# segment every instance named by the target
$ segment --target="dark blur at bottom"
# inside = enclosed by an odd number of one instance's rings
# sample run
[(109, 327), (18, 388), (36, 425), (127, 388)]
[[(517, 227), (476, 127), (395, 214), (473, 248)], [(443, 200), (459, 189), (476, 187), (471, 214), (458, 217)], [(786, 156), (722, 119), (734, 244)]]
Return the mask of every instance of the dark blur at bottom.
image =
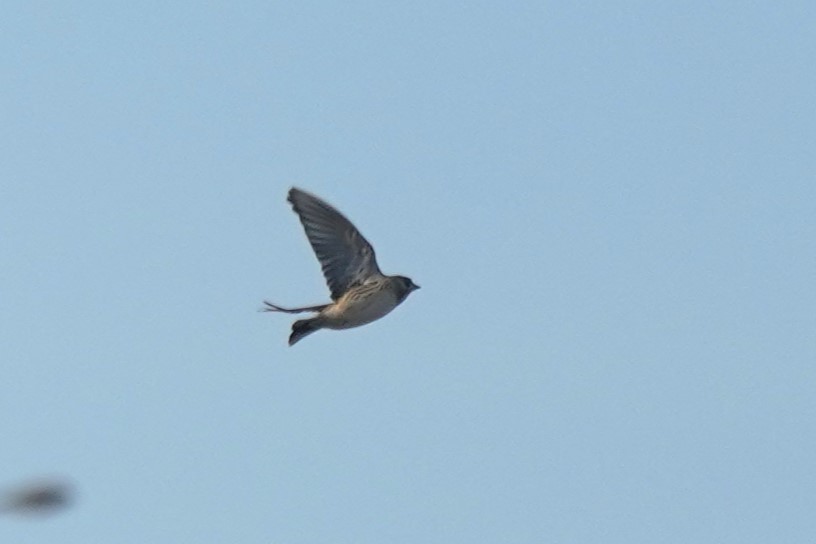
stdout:
[(42, 480), (30, 481), (4, 491), (0, 494), (0, 514), (9, 515), (41, 516), (54, 514), (68, 508), (73, 500), (73, 487), (64, 480), (51, 479), (47, 480)]

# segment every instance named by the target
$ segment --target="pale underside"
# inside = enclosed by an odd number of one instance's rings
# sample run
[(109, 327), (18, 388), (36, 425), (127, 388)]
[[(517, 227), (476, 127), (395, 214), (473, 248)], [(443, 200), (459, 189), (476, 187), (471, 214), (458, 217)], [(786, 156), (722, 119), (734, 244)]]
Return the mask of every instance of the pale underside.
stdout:
[[(357, 292), (353, 290), (346, 293), (334, 304), (327, 307), (319, 314), (318, 318), (323, 327), (333, 329), (346, 329), (361, 326), (381, 318), (393, 310), (397, 305), (397, 296), (390, 290), (378, 289), (376, 296), (367, 296), (359, 297)], [(379, 286), (379, 281), (371, 282), (371, 287)], [(369, 285), (364, 285), (361, 289), (365, 289)]]

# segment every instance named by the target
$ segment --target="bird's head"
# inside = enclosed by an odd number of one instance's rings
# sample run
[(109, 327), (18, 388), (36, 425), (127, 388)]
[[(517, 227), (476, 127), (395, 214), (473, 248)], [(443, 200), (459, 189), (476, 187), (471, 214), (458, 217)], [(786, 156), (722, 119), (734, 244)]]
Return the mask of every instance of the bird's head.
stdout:
[(400, 303), (412, 292), (420, 288), (420, 286), (416, 285), (410, 278), (403, 276), (395, 276), (399, 289), (398, 298)]

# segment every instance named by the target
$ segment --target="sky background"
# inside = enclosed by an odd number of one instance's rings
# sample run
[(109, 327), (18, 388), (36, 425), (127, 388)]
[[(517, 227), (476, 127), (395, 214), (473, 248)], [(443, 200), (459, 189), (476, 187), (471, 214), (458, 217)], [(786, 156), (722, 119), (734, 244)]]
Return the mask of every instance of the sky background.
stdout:
[[(515, 543), (805, 543), (816, 534), (816, 57), (816, 5), (812, 1), (740, 2), (226, 2), (36, 2), (12, 0), (0, 20), (0, 490), (51, 474), (74, 482), (75, 506), (49, 518), (0, 517), (0, 542), (9, 543)], [(292, 316), (258, 313), (263, 298), (288, 306), (326, 302), (329, 290), (285, 193), (294, 184), (320, 195), (345, 213), (374, 245), (383, 271), (407, 275), (423, 287), (393, 313), (362, 329), (318, 332), (291, 349), (286, 344)]]

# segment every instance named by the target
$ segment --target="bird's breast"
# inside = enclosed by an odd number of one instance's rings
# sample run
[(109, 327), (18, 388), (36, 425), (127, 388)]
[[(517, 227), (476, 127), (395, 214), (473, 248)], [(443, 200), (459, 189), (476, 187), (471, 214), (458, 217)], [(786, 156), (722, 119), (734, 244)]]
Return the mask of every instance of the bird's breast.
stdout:
[(322, 314), (327, 328), (336, 329), (342, 329), (351, 328), (367, 324), (384, 316), (394, 309), (397, 305), (397, 300), (393, 292), (387, 289), (373, 289), (366, 291), (364, 286), (358, 291), (353, 290), (341, 297), (337, 302), (326, 309)]

